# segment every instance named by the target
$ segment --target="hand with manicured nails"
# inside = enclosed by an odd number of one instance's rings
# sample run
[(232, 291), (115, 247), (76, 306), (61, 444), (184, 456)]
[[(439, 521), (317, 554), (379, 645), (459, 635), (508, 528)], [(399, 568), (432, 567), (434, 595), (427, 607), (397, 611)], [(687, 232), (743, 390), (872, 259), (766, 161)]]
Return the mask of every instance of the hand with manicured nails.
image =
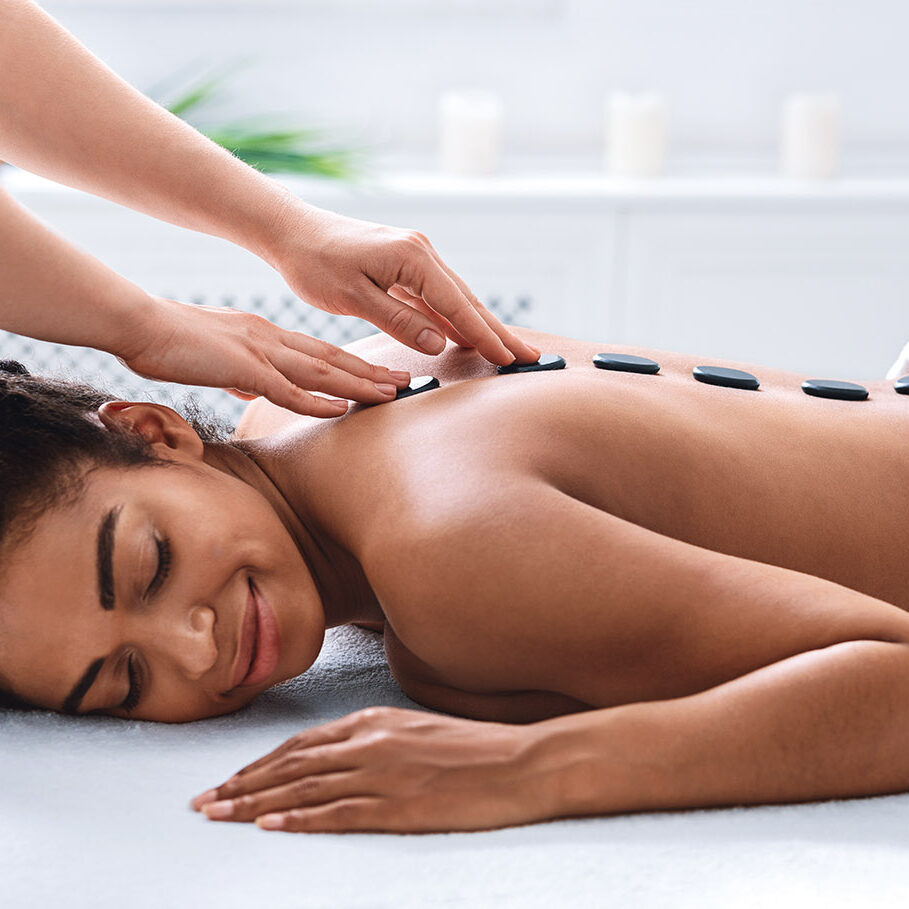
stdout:
[(372, 405), (394, 399), (397, 388), (406, 387), (411, 378), (407, 372), (395, 372), (371, 364), (331, 344), (294, 331), (282, 329), (260, 316), (230, 309), (186, 304), (155, 297), (153, 306), (147, 308), (148, 323), (132, 337), (130, 345), (117, 351), (119, 361), (142, 377), (187, 384), (221, 387), (245, 401), (262, 395), (275, 404), (301, 414), (319, 417), (335, 417), (348, 410), (348, 401), (311, 394), (315, 391)]
[[(540, 354), (505, 329), (479, 302), (421, 234), (348, 218), (305, 204), (280, 184), (245, 164), (124, 82), (33, 1), (9, 0), (0, 4), (0, 59), (5, 62), (0, 87), (0, 156), (18, 166), (174, 224), (239, 244), (272, 264), (301, 299), (328, 312), (362, 317), (410, 347), (433, 355), (442, 352), (445, 336), (462, 345), (473, 346), (492, 363), (533, 362)], [(410, 381), (301, 333), (282, 330), (253, 315), (153, 298), (82, 250), (74, 249), (0, 190), (0, 325), (7, 330), (58, 343), (95, 347), (111, 352), (136, 373), (154, 379), (225, 388), (246, 399), (261, 395), (292, 411), (325, 418), (347, 411), (347, 402), (331, 403), (312, 391), (372, 404), (389, 399)]]
[(427, 238), (420, 233), (354, 219), (308, 205), (295, 197), (289, 196), (272, 232), (271, 261), (297, 295), (310, 304), (331, 313), (357, 316), (366, 320), (409, 347), (431, 355), (443, 351), (446, 336), (461, 346), (472, 347), (493, 364), (506, 366), (515, 360), (534, 363), (541, 353), (512, 333), (480, 303), (460, 277), (444, 263)]
[[(541, 352), (517, 337), (496, 319), (445, 264), (422, 234), (353, 219), (315, 208), (289, 195), (273, 225), (268, 258), (298, 296), (325, 311), (364, 318), (411, 348), (433, 355), (443, 351), (446, 336), (461, 346), (474, 347), (491, 363), (536, 362)], [(245, 401), (261, 395), (277, 405), (301, 414), (319, 417), (336, 417), (348, 409), (346, 398), (370, 405), (390, 400), (411, 381), (409, 374), (373, 365), (333, 345), (298, 332), (281, 329), (259, 316), (226, 308), (192, 306), (156, 297), (154, 306), (145, 309), (146, 324), (116, 351), (120, 361), (142, 377), (223, 388)], [(327, 399), (311, 392), (337, 396)]]
[(371, 707), (295, 735), (272, 752), (245, 767), (220, 786), (194, 798), (190, 806), (213, 820), (255, 822), (263, 829), (290, 832), (431, 832), (490, 829), (542, 820), (559, 815), (549, 766), (537, 744), (543, 741), (534, 725), (522, 726), (469, 720), (401, 708)]

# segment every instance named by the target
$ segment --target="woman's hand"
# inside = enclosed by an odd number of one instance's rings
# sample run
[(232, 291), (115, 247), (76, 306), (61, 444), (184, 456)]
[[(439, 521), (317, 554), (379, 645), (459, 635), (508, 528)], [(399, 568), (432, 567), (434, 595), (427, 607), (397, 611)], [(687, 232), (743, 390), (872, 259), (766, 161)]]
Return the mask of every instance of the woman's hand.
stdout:
[(472, 721), (401, 708), (371, 707), (297, 734), (267, 755), (244, 768), (220, 786), (195, 798), (190, 805), (212, 819), (255, 822), (262, 828), (298, 832), (386, 831), (393, 832), (431, 832), (491, 829), (556, 817), (550, 771), (539, 754), (537, 727)]
[(113, 352), (124, 365), (143, 377), (188, 384), (220, 387), (245, 400), (264, 395), (273, 403), (298, 413), (319, 417), (335, 417), (347, 411), (349, 402), (310, 394), (312, 390), (370, 404), (393, 400), (397, 388), (406, 386), (411, 378), (407, 372), (393, 372), (369, 363), (333, 345), (298, 332), (281, 329), (260, 316), (230, 309), (185, 304), (155, 296), (144, 311), (147, 321)]
[(298, 296), (327, 312), (361, 317), (413, 349), (436, 355), (444, 349), (444, 335), (463, 347), (475, 347), (487, 360), (498, 365), (537, 361), (541, 352), (514, 335), (480, 303), (460, 277), (444, 263), (427, 238), (420, 233), (350, 218), (310, 206), (290, 194), (271, 232), (274, 238), (268, 258)]

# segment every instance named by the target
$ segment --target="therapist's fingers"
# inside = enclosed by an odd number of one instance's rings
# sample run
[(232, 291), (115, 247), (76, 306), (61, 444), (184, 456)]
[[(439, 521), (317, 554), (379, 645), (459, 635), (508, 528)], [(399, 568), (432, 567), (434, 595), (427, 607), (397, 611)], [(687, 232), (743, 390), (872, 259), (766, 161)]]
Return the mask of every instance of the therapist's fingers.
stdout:
[(406, 387), (410, 380), (410, 372), (402, 371), (391, 372), (387, 368), (374, 365), (339, 347), (327, 342), (312, 338), (301, 332), (284, 331), (282, 335), (283, 344), (306, 355), (320, 359), (331, 366), (350, 374), (380, 384), (390, 382), (399, 387)]
[(313, 395), (285, 379), (275, 377), (270, 380), (262, 394), (276, 405), (302, 415), (324, 418), (329, 418), (343, 415), (349, 408), (349, 402), (345, 400), (331, 399), (317, 395)]
[(250, 401), (260, 397), (260, 395), (244, 392), (234, 388), (224, 388), (223, 390), (233, 396), (245, 401)]
[(334, 417), (348, 410), (348, 401), (339, 399), (332, 401), (313, 391), (372, 404), (394, 399), (396, 390), (409, 384), (410, 376), (406, 371), (393, 372), (384, 367), (375, 366), (327, 342), (280, 328), (262, 317), (229, 309), (197, 306), (155, 297), (156, 304), (138, 338), (129, 348), (113, 351), (121, 362), (142, 377), (223, 388), (245, 401), (263, 395), (275, 404), (306, 416)]
[(225, 389), (240, 399), (248, 401), (262, 394), (275, 404), (305, 415), (324, 417), (336, 416), (348, 409), (347, 401), (326, 399), (310, 392), (319, 392), (368, 404), (375, 404), (394, 399), (398, 387), (405, 387), (411, 378), (408, 372), (390, 373), (326, 342), (311, 338), (303, 333), (283, 331), (279, 343), (261, 347), (257, 353), (257, 368), (249, 387)]
[(403, 264), (395, 283), (407, 289), (448, 321), (462, 337), (490, 362), (500, 365), (508, 365), (514, 361), (514, 356), (490, 328), (456, 283), (428, 250), (424, 250), (422, 256), (412, 256), (410, 260)]
[(541, 354), (540, 350), (524, 341), (512, 332), (485, 307), (473, 293), (461, 277), (445, 263), (434, 249), (430, 246), (431, 251), (440, 266), (458, 287), (473, 307), (480, 315), (491, 329), (495, 332), (502, 342), (515, 357), (518, 362), (525, 363), (537, 362)]
[[(356, 376), (321, 359), (286, 347), (268, 352), (267, 359), (273, 368), (272, 374), (264, 378), (263, 391), (274, 403), (286, 407), (275, 396), (288, 396), (292, 402), (299, 392), (304, 396), (297, 399), (303, 404), (311, 404), (309, 392), (315, 391), (368, 404), (380, 403), (394, 399), (398, 387), (391, 383), (378, 383)], [(239, 389), (247, 393), (252, 389)], [(320, 410), (325, 410), (320, 403)]]
[(427, 315), (419, 309), (401, 300), (381, 289), (368, 279), (364, 279), (357, 293), (357, 302), (360, 315), (405, 345), (426, 354), (437, 355), (445, 349), (445, 331), (437, 321), (436, 317)]
[(463, 347), (473, 347), (448, 321), (429, 307), (421, 297), (414, 295), (399, 285), (394, 285), (388, 289), (388, 295), (417, 309), (433, 320), (439, 330), (457, 344)]
[(397, 283), (412, 294), (417, 296), (447, 320), (466, 343), (455, 341), (463, 346), (474, 346), (486, 359), (499, 365), (508, 365), (516, 359), (520, 362), (535, 362), (541, 353), (511, 332), (483, 306), (463, 280), (445, 263), (427, 238), (418, 232), (413, 232), (414, 242), (418, 244), (420, 254), (412, 253), (401, 273)]

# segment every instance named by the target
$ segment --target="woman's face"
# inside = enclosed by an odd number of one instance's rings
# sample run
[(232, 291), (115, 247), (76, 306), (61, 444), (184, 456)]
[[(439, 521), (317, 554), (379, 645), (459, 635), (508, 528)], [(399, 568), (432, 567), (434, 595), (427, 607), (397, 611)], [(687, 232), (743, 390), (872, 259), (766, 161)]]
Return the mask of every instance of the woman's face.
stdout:
[[(4, 560), (0, 590), (0, 682), (34, 703), (59, 711), (96, 661), (101, 664), (76, 711), (176, 723), (234, 712), (270, 686), (304, 672), (316, 659), (324, 637), (325, 620), (320, 597), (294, 539), (264, 494), (256, 486), (202, 460), (203, 446), (195, 432), (170, 408), (117, 402), (100, 409), (104, 424), (124, 419), (141, 429), (159, 456), (177, 463), (156, 467), (90, 469), (78, 501), (45, 511), (26, 540), (12, 547)], [(275, 613), (280, 637), (279, 661), (270, 676), (255, 686), (231, 689), (237, 666), (243, 622), (249, 601), (250, 580)], [(102, 594), (106, 548), (110, 553), (113, 598)], [(130, 712), (122, 706), (138, 678), (142, 691)]]

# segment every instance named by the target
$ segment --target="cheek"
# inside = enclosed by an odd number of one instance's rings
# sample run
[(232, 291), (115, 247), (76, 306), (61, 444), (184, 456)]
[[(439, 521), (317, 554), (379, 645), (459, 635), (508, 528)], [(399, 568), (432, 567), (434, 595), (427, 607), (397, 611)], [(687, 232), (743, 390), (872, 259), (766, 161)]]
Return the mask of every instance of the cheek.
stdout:
[(321, 602), (308, 571), (302, 569), (292, 575), (289, 583), (269, 583), (269, 578), (263, 578), (261, 589), (275, 615), (280, 633), (281, 649), (279, 660), (270, 685), (296, 677), (309, 669), (318, 656), (323, 643), (325, 631), (325, 619)]
[(259, 691), (239, 692), (229, 698), (219, 699), (197, 692), (184, 691), (183, 695), (169, 694), (155, 698), (154, 704), (150, 704), (146, 710), (135, 710), (129, 718), (168, 723), (182, 723), (199, 721), (232, 713), (244, 707), (258, 696)]

